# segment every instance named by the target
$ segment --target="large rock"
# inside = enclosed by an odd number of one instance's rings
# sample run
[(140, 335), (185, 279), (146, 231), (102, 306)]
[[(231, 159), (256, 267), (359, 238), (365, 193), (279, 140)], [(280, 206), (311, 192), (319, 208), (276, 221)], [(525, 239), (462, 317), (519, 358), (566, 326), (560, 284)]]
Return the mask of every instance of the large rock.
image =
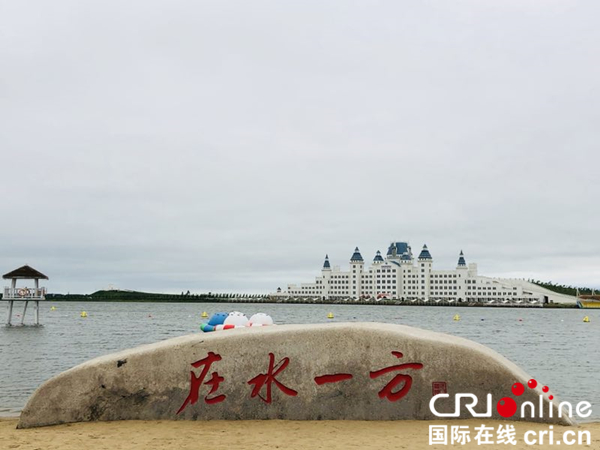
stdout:
[[(540, 390), (526, 387), (530, 377), (514, 364), (486, 347), (464, 339), (400, 325), (369, 323), (290, 325), (239, 329), (180, 337), (94, 359), (67, 371), (44, 383), (31, 397), (21, 415), (19, 428), (94, 420), (167, 419), (203, 420), (212, 419), (282, 419), (305, 420), (336, 419), (369, 420), (436, 419), (428, 407), (433, 394), (446, 390), (452, 397), (435, 402), (439, 412), (453, 412), (455, 393), (473, 393), (479, 398), (478, 412), (486, 411), (488, 393), (493, 394), (492, 418), (501, 418), (495, 406), (502, 397), (512, 397), (519, 406), (524, 401), (532, 401), (538, 411)], [(558, 419), (558, 409), (553, 405), (553, 419), (548, 419), (549, 402), (544, 395), (544, 417), (533, 420), (570, 424), (569, 418)], [(523, 395), (516, 397), (510, 391), (516, 381), (526, 386)], [(471, 417), (463, 407), (460, 418)]]

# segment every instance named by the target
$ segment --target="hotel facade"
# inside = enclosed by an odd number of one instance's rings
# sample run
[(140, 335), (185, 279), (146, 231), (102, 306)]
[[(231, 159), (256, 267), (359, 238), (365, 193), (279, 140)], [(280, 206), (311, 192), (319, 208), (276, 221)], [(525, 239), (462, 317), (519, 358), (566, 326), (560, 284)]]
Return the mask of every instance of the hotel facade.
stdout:
[(277, 295), (293, 297), (306, 297), (325, 300), (336, 299), (392, 299), (404, 301), (432, 301), (502, 303), (538, 302), (543, 303), (551, 302), (568, 303), (577, 301), (575, 297), (558, 294), (524, 280), (493, 278), (479, 275), (476, 263), (467, 264), (464, 254), (460, 250), (456, 268), (448, 270), (434, 270), (434, 260), (426, 245), (423, 246), (418, 256), (414, 258), (411, 246), (406, 242), (392, 242), (389, 247), (385, 259), (378, 250), (372, 262), (367, 268), (357, 246), (349, 261), (349, 270), (341, 270), (338, 266), (332, 268), (327, 254), (320, 274), (313, 283), (289, 284), (285, 292), (278, 289)]

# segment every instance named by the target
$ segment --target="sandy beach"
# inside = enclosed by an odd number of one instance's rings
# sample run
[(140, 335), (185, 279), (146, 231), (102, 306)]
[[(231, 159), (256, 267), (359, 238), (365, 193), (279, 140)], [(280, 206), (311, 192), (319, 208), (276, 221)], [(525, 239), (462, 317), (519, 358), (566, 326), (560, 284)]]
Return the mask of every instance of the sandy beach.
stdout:
[[(80, 423), (23, 430), (16, 430), (17, 419), (0, 419), (0, 449), (36, 450), (56, 449), (65, 450), (79, 450), (83, 449), (112, 450), (123, 449), (131, 450), (166, 449), (197, 450), (202, 448), (219, 449), (240, 449), (275, 448), (304, 450), (309, 449), (355, 449), (374, 448), (397, 449), (442, 449), (448, 445), (429, 445), (429, 425), (435, 424), (464, 425), (469, 426), (473, 437), (473, 428), (481, 425), (482, 421), (472, 420), (446, 422), (402, 421), (376, 422), (360, 421), (136, 421)], [(548, 445), (526, 445), (522, 437), (527, 430), (548, 430), (547, 425), (518, 422), (502, 422), (486, 421), (484, 425), (498, 427), (498, 423), (515, 425), (518, 444), (506, 446), (515, 449), (556, 447)], [(600, 423), (587, 423), (578, 428), (554, 427), (555, 440), (566, 430), (589, 430), (591, 435), (591, 446), (574, 445), (569, 448), (599, 449)], [(480, 448), (473, 439), (463, 448)], [(492, 448), (505, 447), (503, 444), (486, 446)]]

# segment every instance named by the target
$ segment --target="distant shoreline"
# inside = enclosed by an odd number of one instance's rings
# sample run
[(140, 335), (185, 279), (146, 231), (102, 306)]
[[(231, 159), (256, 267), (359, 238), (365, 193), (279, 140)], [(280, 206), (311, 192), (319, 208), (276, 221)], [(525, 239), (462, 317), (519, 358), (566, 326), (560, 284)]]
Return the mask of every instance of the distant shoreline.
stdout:
[(62, 296), (57, 298), (48, 298), (44, 301), (59, 302), (85, 302), (96, 303), (101, 302), (124, 303), (191, 303), (202, 304), (206, 303), (281, 304), (338, 305), (390, 306), (410, 307), (427, 306), (425, 307), (495, 308), (504, 309), (509, 308), (520, 309), (524, 308), (529, 309), (578, 309), (577, 304), (557, 304), (559, 303), (546, 304), (542, 307), (537, 305), (512, 305), (477, 303), (453, 303), (417, 302), (413, 303), (404, 301), (394, 300), (367, 301), (363, 300), (316, 300), (318, 301), (296, 299), (292, 300), (284, 300), (273, 298), (232, 298), (210, 297), (187, 297), (175, 296), (175, 298), (158, 298), (154, 297), (142, 298), (122, 299), (112, 298), (94, 298), (87, 296)]
[(469, 302), (425, 301), (413, 301), (393, 299), (381, 299), (377, 301), (373, 299), (319, 299), (312, 297), (284, 297), (280, 295), (274, 295), (219, 293), (192, 294), (188, 291), (177, 294), (153, 293), (137, 291), (115, 290), (102, 290), (89, 294), (59, 294), (55, 293), (47, 294), (45, 301), (56, 302), (112, 302), (121, 303), (126, 302), (169, 303), (244, 303), (267, 304), (358, 305), (391, 306), (421, 306), (444, 307), (529, 308), (548, 309), (570, 309), (577, 308), (577, 304), (561, 303), (532, 304), (524, 303), (519, 304), (494, 302)]

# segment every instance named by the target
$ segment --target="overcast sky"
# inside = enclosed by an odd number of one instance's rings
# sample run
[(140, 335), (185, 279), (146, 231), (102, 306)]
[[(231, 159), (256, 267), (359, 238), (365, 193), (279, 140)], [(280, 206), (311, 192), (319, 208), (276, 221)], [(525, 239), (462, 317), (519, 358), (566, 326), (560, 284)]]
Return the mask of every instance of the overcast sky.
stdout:
[(173, 292), (183, 291), (269, 292), (290, 282), (311, 282), (319, 272), (326, 252), (334, 265), (346, 267), (356, 245), (368, 262), (392, 240), (406, 240), (417, 250), (426, 242), (438, 269), (454, 268), (461, 248), (483, 275), (533, 278), (570, 284), (600, 287), (600, 4), (597, 0), (315, 1), (0, 1), (0, 272), (5, 273), (26, 263), (49, 275), (50, 292), (91, 292), (111, 285), (128, 289)]

